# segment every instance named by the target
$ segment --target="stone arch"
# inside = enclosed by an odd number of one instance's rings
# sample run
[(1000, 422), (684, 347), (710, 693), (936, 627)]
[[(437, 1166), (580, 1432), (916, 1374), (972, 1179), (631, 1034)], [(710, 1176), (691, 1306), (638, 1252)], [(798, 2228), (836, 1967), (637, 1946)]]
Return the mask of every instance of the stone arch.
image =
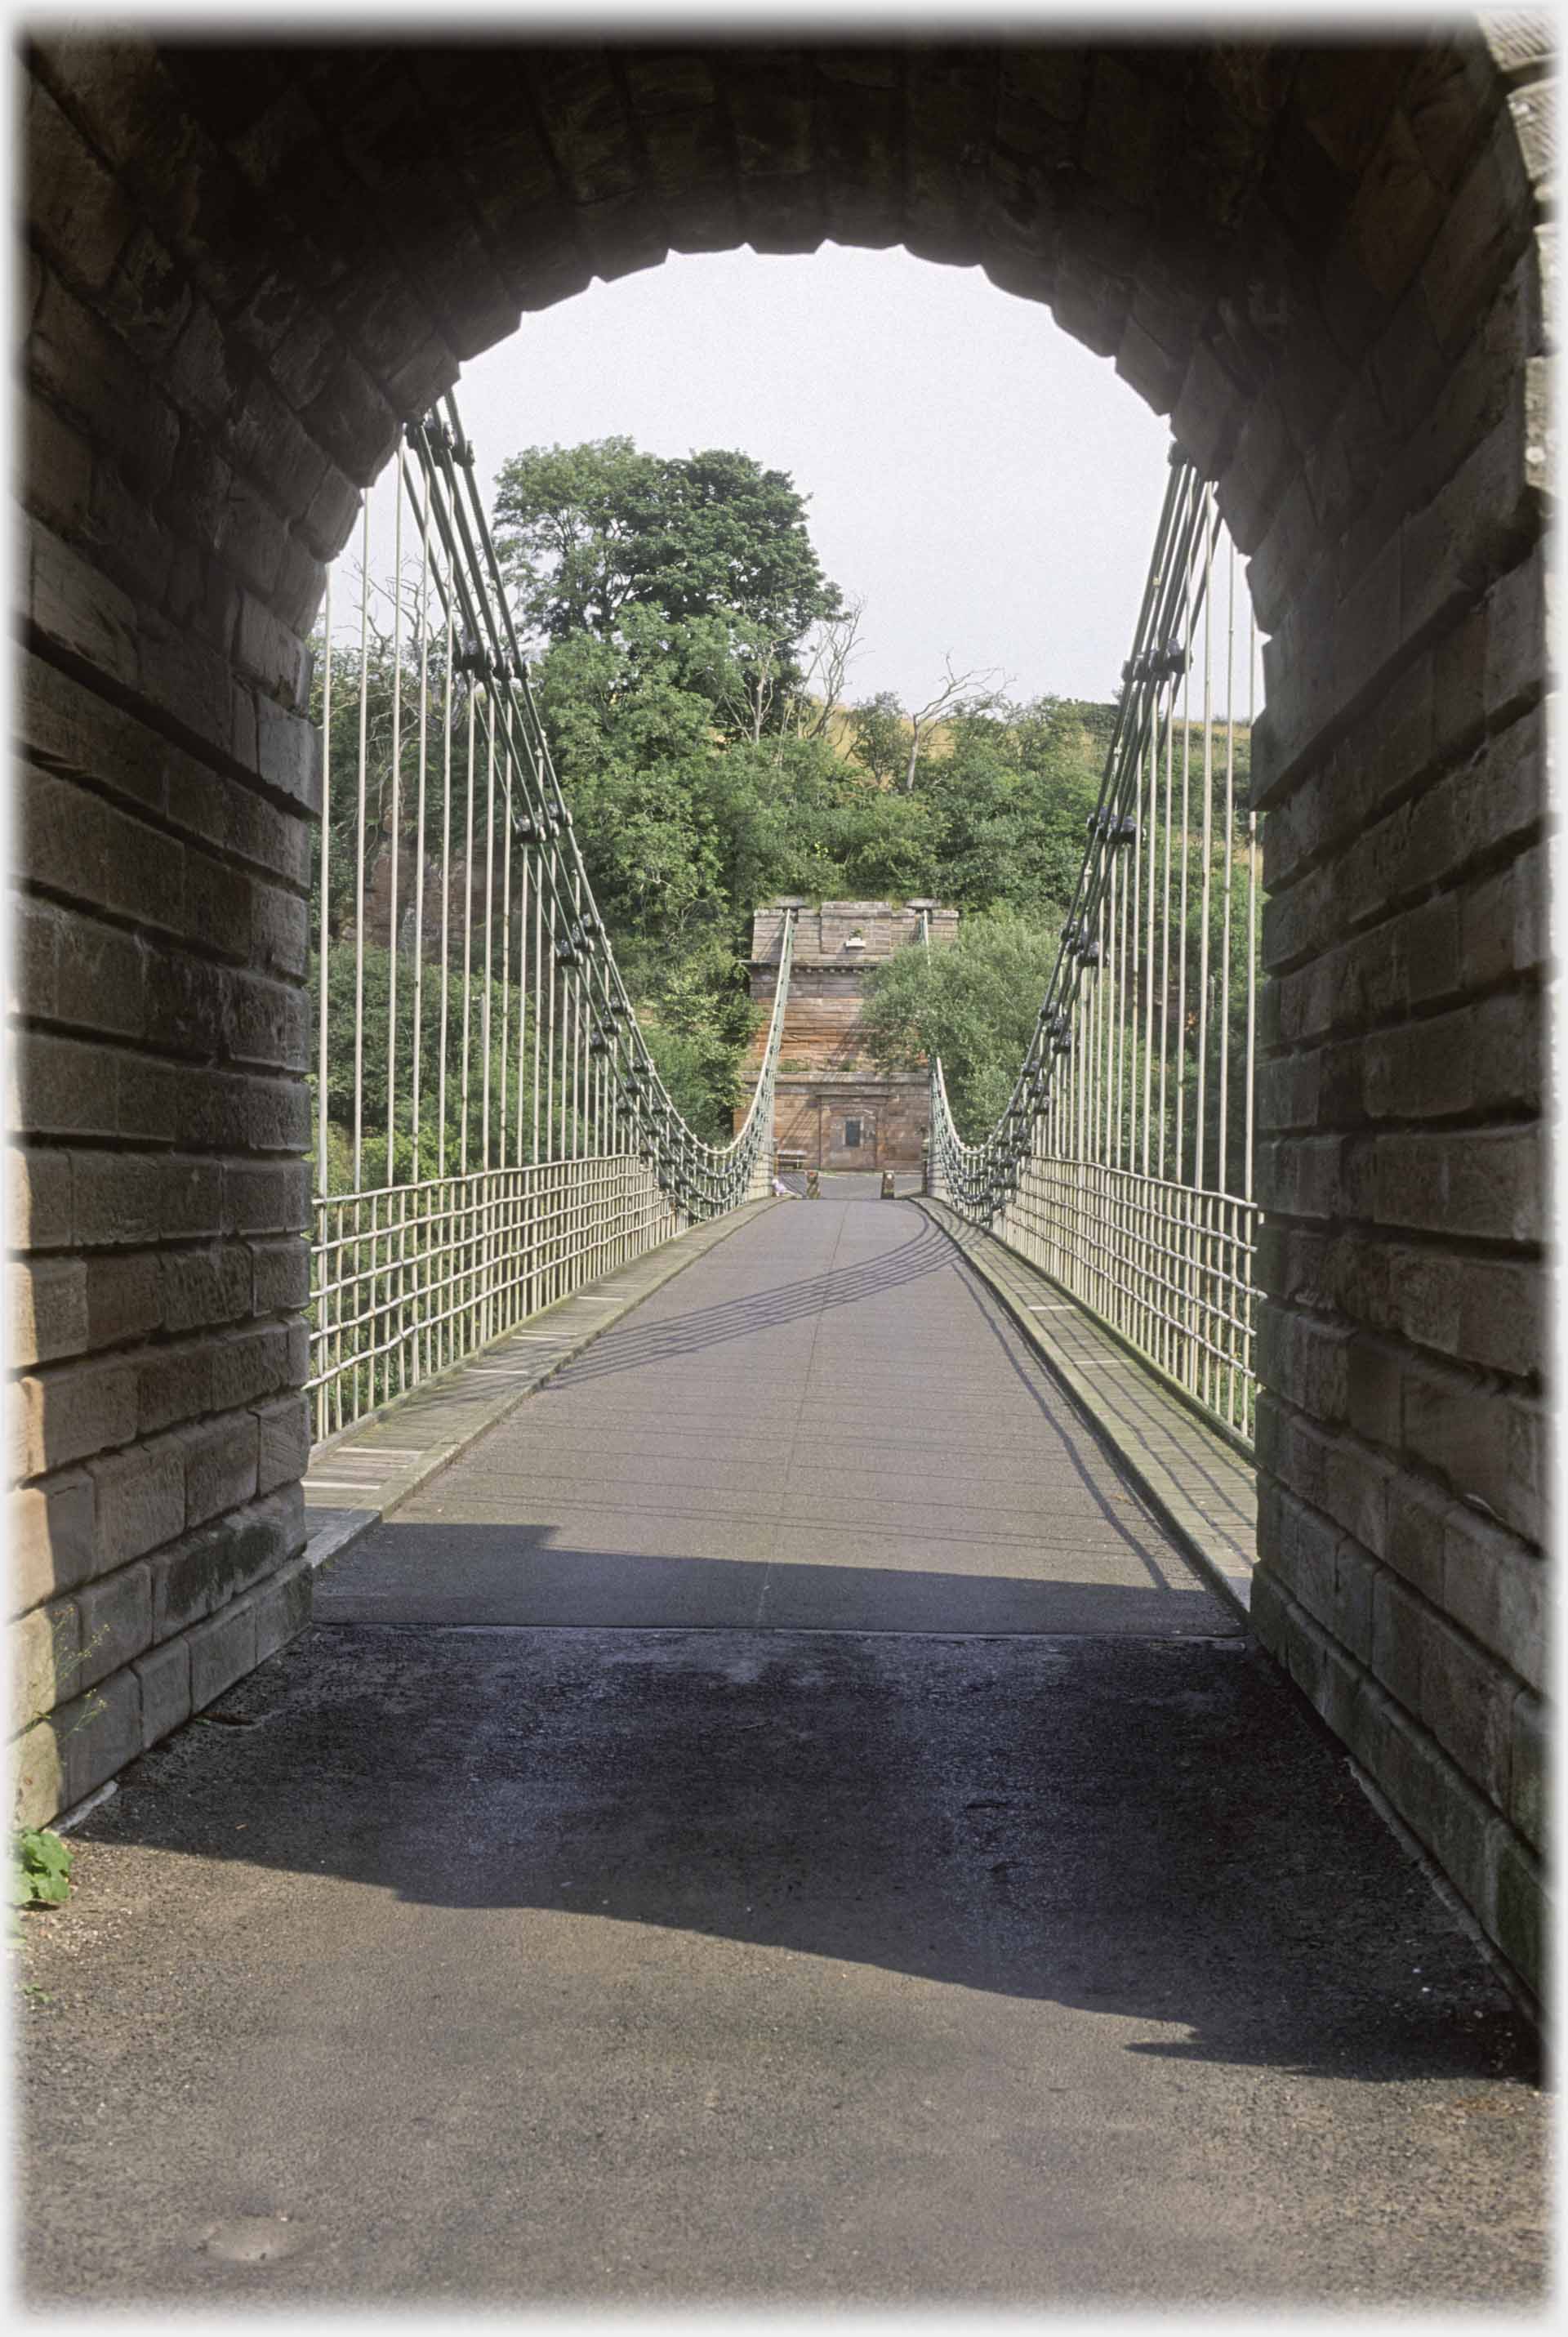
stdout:
[(1268, 1225), (1257, 1628), (1524, 1971), (1538, 1970), (1543, 1618), (1540, 1038), (1546, 31), (1512, 15), (1432, 44), (1115, 45), (209, 47), (121, 37), (44, 40), (27, 51), (24, 773), (15, 924), (22, 1002), (14, 1158), (21, 1638), (39, 1713), (22, 1763), (29, 1807), (69, 1803), (282, 1641), (307, 1608), (300, 1536), (304, 885), (315, 783), (302, 646), (332, 557), (401, 425), (530, 310), (682, 249), (809, 250), (825, 238), (975, 264), (1116, 364), (1217, 485), (1269, 640), (1268, 710), (1256, 747), (1271, 894), (1260, 1139)]

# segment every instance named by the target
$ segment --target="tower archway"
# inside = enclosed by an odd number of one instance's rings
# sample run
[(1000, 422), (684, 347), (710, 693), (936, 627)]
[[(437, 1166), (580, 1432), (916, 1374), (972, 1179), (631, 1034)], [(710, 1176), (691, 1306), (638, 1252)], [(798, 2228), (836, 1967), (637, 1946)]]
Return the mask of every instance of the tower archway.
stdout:
[(45, 40), (27, 52), (25, 504), (15, 1189), (20, 1633), (41, 1700), (23, 1767), (36, 1808), (73, 1800), (285, 1638), (307, 1608), (297, 1483), (303, 1463), (304, 874), (317, 791), (302, 650), (325, 573), (403, 425), (528, 311), (681, 249), (810, 250), (826, 238), (981, 267), (1116, 366), (1215, 484), (1270, 644), (1255, 759), (1269, 886), (1259, 1138), (1264, 1310), (1257, 1628), (1523, 1970), (1537, 1970), (1544, 1617), (1541, 1041), (1545, 33), (1515, 17), (1435, 44), (786, 47), (211, 47), (121, 38)]

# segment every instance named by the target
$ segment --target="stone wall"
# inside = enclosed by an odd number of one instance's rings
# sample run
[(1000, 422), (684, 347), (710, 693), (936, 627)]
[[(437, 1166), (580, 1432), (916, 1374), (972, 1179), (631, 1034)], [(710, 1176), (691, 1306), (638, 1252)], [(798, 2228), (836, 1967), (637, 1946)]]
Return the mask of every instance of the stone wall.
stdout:
[[(928, 1074), (882, 1074), (866, 1053), (861, 1030), (867, 969), (929, 934), (930, 947), (949, 946), (957, 933), (958, 912), (933, 902), (832, 901), (815, 904), (792, 899), (767, 904), (754, 914), (750, 992), (762, 1018), (771, 1017), (785, 919), (793, 913), (796, 924), (775, 1093), (774, 1149), (814, 1168), (911, 1171), (920, 1168), (930, 1123)], [(759, 1026), (745, 1066), (748, 1086), (759, 1071), (766, 1041), (766, 1019)], [(735, 1114), (737, 1130), (746, 1115), (744, 1105)]]
[[(1549, 1593), (1544, 1554), (1549, 1462), (1542, 1376), (1547, 1344), (1542, 983), (1547, 960), (1539, 550), (1532, 539), (1534, 493), (1500, 494), (1505, 465), (1487, 445), (1449, 500), (1437, 556), (1452, 559), (1446, 606), (1427, 570), (1435, 537), (1414, 531), (1406, 572), (1416, 620), (1437, 600), (1428, 643), (1374, 683), (1355, 728), (1290, 760), (1276, 735), (1266, 781), (1263, 1046), (1259, 1075), (1261, 1253), (1260, 1558), (1253, 1622), (1523, 1971), (1539, 1984)], [(1524, 383), (1496, 425), (1521, 455), (1541, 426)], [(1462, 582), (1468, 560), (1480, 569), (1478, 594)], [(1529, 299), (1517, 275), (1502, 304)]]
[[(786, 1166), (797, 1158), (801, 1167), (829, 1170), (893, 1171), (906, 1175), (920, 1169), (929, 1122), (929, 1081), (920, 1074), (899, 1078), (845, 1079), (829, 1083), (806, 1080), (781, 1081), (775, 1107), (775, 1143)], [(847, 1140), (852, 1132), (859, 1135), (853, 1146)]]
[(1256, 757), (1271, 888), (1260, 1120), (1266, 1289), (1258, 1628), (1526, 1973), (1538, 1973), (1544, 1657), (1541, 1049), (1544, 445), (1551, 138), (1545, 19), (1510, 13), (1424, 41), (1193, 44), (268, 48), (55, 35), (24, 52), (26, 241), (16, 288), (24, 334), (26, 764), (39, 802), (20, 825), (15, 1340), (24, 1715), (107, 1659), (90, 1721), (36, 1730), (23, 1771), (31, 1808), (73, 1795), (290, 1625), (300, 1438), (301, 836), (314, 807), (300, 646), (322, 580), (400, 425), (523, 313), (681, 249), (810, 250), (825, 237), (981, 268), (1115, 364), (1215, 482), (1271, 644)]
[(8, 1431), (14, 1716), (24, 1727), (17, 1768), (23, 1813), (39, 1818), (75, 1801), (287, 1639), (307, 1611), (300, 1478), (307, 1449), (305, 1328), (307, 1103), (301, 1078), (308, 826), (302, 807), (114, 702), (41, 647), (19, 660), (13, 926), (15, 988), (27, 1017), (12, 1036), (7, 1216), (10, 1359), (15, 1372)]
[[(1269, 710), (1254, 747), (1267, 890), (1258, 1105), (1261, 1257), (1258, 1629), (1534, 1987), (1543, 1977), (1544, 1711), (1548, 1648), (1544, 1071), (1546, 762), (1543, 732), (1548, 230), (1542, 219), (1549, 101), (1528, 26), (1515, 18), (1496, 34), (1518, 75), (1461, 132), (1427, 65), (1400, 103), (1370, 184), (1406, 180), (1398, 234), (1369, 261), (1368, 349), (1343, 415), (1259, 527), (1239, 441), (1227, 499), (1252, 525), (1251, 588), (1267, 646)], [(1417, 156), (1427, 192), (1408, 191)]]
[(932, 947), (946, 947), (957, 934), (958, 911), (933, 901), (919, 900), (901, 904), (883, 900), (829, 901), (814, 904), (788, 895), (761, 907), (754, 914), (751, 960), (755, 968), (778, 962), (786, 919), (792, 913), (796, 922), (792, 961), (797, 969), (832, 965), (842, 969), (856, 960), (870, 963), (882, 961), (896, 949), (919, 942), (925, 932)]

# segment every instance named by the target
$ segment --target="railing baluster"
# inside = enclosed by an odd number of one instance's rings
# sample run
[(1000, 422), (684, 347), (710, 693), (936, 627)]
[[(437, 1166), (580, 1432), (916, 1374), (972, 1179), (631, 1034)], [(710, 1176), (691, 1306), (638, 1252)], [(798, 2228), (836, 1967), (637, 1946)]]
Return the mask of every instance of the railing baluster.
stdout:
[(385, 1175), (389, 1183), (394, 1177), (394, 1134), (396, 1077), (399, 851), (401, 815), (402, 688), (402, 538), (403, 496), (394, 494), (394, 545), (393, 580), (393, 634), (389, 844), (388, 993), (385, 1064), (386, 1070)]
[(369, 594), (369, 506), (366, 501), (363, 518), (360, 585), (361, 661), (357, 733), (357, 787), (355, 843), (355, 889), (353, 1151), (354, 1181), (356, 1188), (363, 1185), (364, 972), (365, 880), (366, 855), (366, 795), (369, 649), (368, 612)]
[(451, 875), (452, 746), (454, 691), (453, 611), (450, 594), (445, 604), (443, 743), (443, 812), (441, 875), (440, 975), (440, 1017), (437, 1114), (437, 1177), (443, 1179), (446, 1174)]
[(318, 984), (317, 1081), (316, 1100), (317, 1191), (325, 1194), (328, 1185), (328, 1032), (330, 930), (329, 920), (329, 888), (331, 831), (331, 768), (330, 734), (332, 702), (332, 608), (331, 569), (327, 569), (323, 613), (322, 800), (318, 881)]
[(422, 1173), (421, 1142), (422, 1055), (424, 962), (424, 912), (428, 761), (429, 689), (430, 504), (427, 493), (421, 515), (421, 565), (419, 595), (418, 662), (419, 738), (416, 787), (417, 791), (413, 1021), (411, 1045), (411, 1121), (412, 1179), (417, 1184)]

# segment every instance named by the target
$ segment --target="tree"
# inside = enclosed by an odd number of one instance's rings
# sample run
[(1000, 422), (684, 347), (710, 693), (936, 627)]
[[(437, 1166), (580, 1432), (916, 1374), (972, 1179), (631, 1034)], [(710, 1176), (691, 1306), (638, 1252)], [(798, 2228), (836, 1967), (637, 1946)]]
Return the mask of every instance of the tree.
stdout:
[(642, 635), (658, 625), (648, 611), (631, 608), (618, 641), (584, 632), (552, 646), (537, 670), (537, 697), (557, 770), (573, 808), (574, 826), (595, 895), (614, 935), (667, 941), (681, 930), (717, 880), (717, 845), (705, 806), (707, 768), (714, 751), (712, 706), (677, 658), (661, 655)]
[(723, 1144), (730, 1141), (735, 1107), (743, 1096), (742, 1062), (761, 1015), (723, 931), (716, 928), (676, 958), (667, 953), (656, 961), (633, 962), (641, 1024), (650, 1054), (677, 1109), (703, 1139)]
[(1077, 708), (1046, 698), (1023, 707), (999, 702), (989, 711), (962, 709), (949, 724), (946, 755), (927, 760), (918, 792), (937, 816), (942, 897), (969, 911), (1003, 902), (1031, 912), (1048, 905), (1064, 911), (1071, 903), (1086, 841), (1086, 822), (1097, 798), (1103, 759), (1101, 742), (1086, 728)]
[(891, 786), (901, 777), (905, 792), (913, 792), (921, 753), (935, 729), (968, 716), (981, 715), (1004, 706), (1005, 679), (998, 669), (974, 669), (956, 675), (950, 656), (945, 661), (945, 680), (923, 705), (911, 712), (893, 691), (881, 691), (852, 709), (850, 733), (855, 756), (880, 784)]
[(907, 719), (896, 692), (882, 691), (855, 706), (851, 714), (850, 735), (854, 756), (878, 785), (891, 786), (905, 764), (907, 750)]
[(883, 1071), (910, 1071), (940, 1057), (948, 1092), (960, 1134), (971, 1142), (987, 1132), (1005, 1109), (1056, 960), (1060, 920), (1002, 906), (962, 919), (952, 944), (932, 948), (907, 947), (869, 972), (862, 1026), (872, 1058)]
[(529, 449), (503, 466), (496, 507), (497, 543), (525, 630), (541, 644), (535, 689), (597, 898), (671, 1090), (705, 1134), (726, 1133), (752, 1019), (746, 974), (751, 913), (778, 890), (915, 889), (930, 877), (935, 829), (925, 807), (898, 809), (836, 752), (828, 726), (853, 652), (860, 615), (823, 575), (793, 481), (739, 453), (708, 451), (677, 461), (643, 455), (626, 438), (569, 448)]
[(859, 638), (865, 611), (864, 596), (855, 596), (844, 603), (839, 614), (821, 621), (810, 647), (810, 657), (803, 673), (795, 705), (795, 728), (801, 735), (815, 737), (823, 733), (841, 701), (850, 667), (859, 654)]
[(608, 634), (633, 587), (638, 546), (657, 508), (657, 460), (638, 452), (629, 438), (617, 436), (572, 447), (530, 448), (502, 465), (494, 511), (494, 533), (502, 571), (517, 597), (517, 611), (528, 634), (536, 639), (562, 640), (579, 631)]
[(758, 644), (751, 665), (743, 676), (741, 698), (726, 701), (726, 710), (755, 745), (765, 732), (812, 738), (824, 734), (841, 700), (849, 667), (855, 658), (864, 608), (863, 599), (857, 598), (845, 604), (839, 615), (821, 621), (806, 641), (796, 651), (794, 645)]
[(959, 676), (953, 672), (950, 652), (944, 660), (946, 680), (922, 707), (907, 714), (910, 736), (908, 758), (903, 785), (907, 792), (913, 789), (920, 750), (930, 728), (962, 710), (973, 713), (988, 711), (1000, 702), (1006, 679), (998, 669), (973, 669)]
[(841, 595), (823, 574), (807, 531), (805, 504), (790, 477), (735, 450), (706, 450), (675, 459), (643, 454), (628, 438), (615, 437), (574, 447), (529, 448), (502, 465), (494, 510), (498, 552), (525, 628), (536, 640), (560, 641), (585, 631), (615, 639), (628, 606), (655, 612), (671, 628), (693, 619), (717, 617), (729, 629), (732, 650), (743, 661), (778, 660), (815, 622), (839, 614)]

